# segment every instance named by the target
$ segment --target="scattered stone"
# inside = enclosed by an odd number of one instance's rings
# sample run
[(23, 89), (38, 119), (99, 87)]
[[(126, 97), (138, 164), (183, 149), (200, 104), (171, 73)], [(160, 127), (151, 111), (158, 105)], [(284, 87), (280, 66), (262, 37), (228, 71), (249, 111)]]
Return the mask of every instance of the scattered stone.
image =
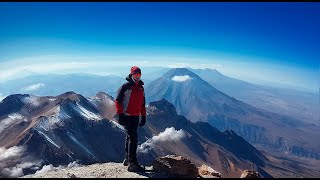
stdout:
[(70, 178), (77, 178), (75, 175), (75, 174), (68, 173), (67, 176)]

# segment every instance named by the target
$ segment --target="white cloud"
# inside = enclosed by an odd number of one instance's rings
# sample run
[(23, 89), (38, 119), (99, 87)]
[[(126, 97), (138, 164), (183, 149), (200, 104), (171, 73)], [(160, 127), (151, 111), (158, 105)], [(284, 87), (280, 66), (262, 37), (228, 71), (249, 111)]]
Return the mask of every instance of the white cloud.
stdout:
[(29, 104), (35, 107), (39, 105), (40, 103), (40, 97), (35, 96), (31, 96), (29, 97), (25, 97), (23, 100), (24, 103)]
[(22, 146), (14, 146), (7, 149), (3, 147), (0, 147), (0, 174), (5, 176), (6, 177), (17, 177), (22, 176), (24, 175), (23, 170), (24, 169), (28, 168), (35, 169), (40, 168), (37, 166), (40, 166), (42, 161), (38, 159), (39, 160), (37, 160), (30, 156), (29, 155), (25, 157), (23, 155), (26, 149), (26, 147)]
[[(100, 56), (96, 55), (90, 56), (80, 56), (57, 54), (59, 55), (55, 55), (35, 56), (9, 60), (0, 63), (0, 81), (6, 81), (11, 79), (20, 78), (36, 73), (41, 73), (39, 74), (48, 73), (70, 73), (83, 72), (96, 74), (101, 71), (105, 73), (103, 75), (115, 73), (115, 68), (118, 69), (122, 67), (130, 67), (133, 65), (137, 65), (142, 67), (150, 67), (155, 66), (166, 67), (170, 66), (175, 67), (179, 67), (182, 65), (186, 67), (196, 67), (200, 65), (194, 64), (190, 64), (178, 63), (171, 65), (173, 61), (174, 62), (204, 62), (209, 60), (203, 59), (195, 59), (180, 57), (156, 56), (138, 56), (132, 55), (124, 56), (108, 55)], [(205, 64), (202, 64), (201, 67)]]
[(0, 147), (0, 162), (1, 162), (10, 158), (15, 157), (16, 157), (22, 154), (25, 149), (24, 147), (20, 146), (14, 146), (7, 149), (3, 147)]
[(185, 131), (181, 129), (177, 131), (174, 127), (170, 127), (172, 128), (166, 128), (165, 131), (164, 131), (160, 133), (156, 136), (154, 136), (150, 139), (149, 139), (138, 147), (138, 152), (143, 153), (148, 153), (148, 151), (154, 148), (156, 143), (159, 143), (167, 141), (177, 141), (185, 137), (186, 137), (186, 135)]
[(33, 91), (45, 86), (46, 85), (42, 83), (38, 83), (36, 84), (30, 85), (21, 89), (24, 91)]
[(66, 166), (59, 165), (58, 167), (54, 167), (52, 164), (46, 165), (43, 166), (41, 170), (36, 171), (35, 175), (36, 174), (46, 173), (54, 170), (59, 170), (67, 168), (77, 167), (81, 166), (75, 161), (73, 162), (71, 162)]
[(23, 172), (22, 168), (16, 167), (13, 167), (9, 168), (5, 168), (0, 172), (7, 177), (18, 177), (23, 176)]
[(189, 75), (185, 75), (183, 76), (175, 76), (171, 78), (171, 80), (179, 82), (183, 82), (188, 80), (191, 79)]
[[(16, 78), (23, 77), (30, 74), (35, 73), (42, 73), (59, 72), (66, 70), (68, 71), (76, 69), (86, 68), (89, 63), (85, 62), (79, 62), (80, 57), (67, 56), (63, 56), (47, 55), (49, 56), (44, 56), (28, 57), (9, 61), (1, 63), (0, 74), (0, 82), (5, 81)], [(87, 60), (90, 62), (90, 59)]]
[[(16, 113), (10, 114), (7, 116), (9, 117), (0, 121), (0, 133), (5, 129), (11, 125), (24, 118), (23, 117), (23, 116), (19, 114)], [(23, 120), (26, 121), (26, 119)]]
[(137, 65), (143, 67), (161, 67), (180, 68), (207, 69), (215, 69), (227, 76), (255, 83), (259, 83), (263, 81), (268, 84), (267, 80), (279, 83), (284, 82), (289, 85), (304, 87), (314, 91), (318, 92), (318, 83), (317, 76), (318, 72), (313, 72), (307, 69), (269, 64), (260, 62), (270, 62), (270, 60), (253, 57), (241, 56), (236, 56), (225, 54), (214, 53), (206, 57), (190, 57), (176, 56), (172, 54), (167, 56), (165, 54), (149, 55), (131, 55), (122, 56), (118, 54), (108, 55), (77, 56), (60, 54), (56, 55), (37, 56), (1, 61), (0, 66), (0, 82), (23, 77), (37, 73), (41, 74), (48, 73), (64, 74), (71, 73), (90, 73), (100, 75), (116, 74), (122, 76), (127, 73), (129, 69), (123, 73), (124, 69), (128, 68), (132, 65)]
[(17, 164), (17, 165), (13, 167), (9, 167), (3, 168), (3, 171), (2, 169), (1, 174), (5, 175), (7, 177), (11, 177), (11, 178), (23, 176), (24, 175), (23, 170), (24, 169), (33, 167), (34, 168), (38, 168), (40, 167), (36, 167), (40, 165), (39, 162), (23, 162), (19, 164)]
[(55, 166), (54, 168), (52, 164), (48, 165), (44, 165), (41, 170), (36, 171), (35, 175), (36, 174), (39, 174), (48, 172), (54, 170), (55, 170)]
[(80, 164), (79, 165), (77, 161), (72, 161), (74, 162), (70, 162), (67, 166), (69, 168), (82, 166)]

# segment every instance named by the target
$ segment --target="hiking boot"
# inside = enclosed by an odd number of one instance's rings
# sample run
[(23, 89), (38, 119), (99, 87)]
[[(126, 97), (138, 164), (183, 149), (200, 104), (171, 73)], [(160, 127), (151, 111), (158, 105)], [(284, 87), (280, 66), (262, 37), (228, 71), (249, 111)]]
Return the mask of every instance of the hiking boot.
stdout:
[(129, 160), (128, 159), (124, 159), (123, 164), (124, 166), (128, 166), (129, 164)]
[(143, 172), (144, 170), (143, 166), (142, 168), (138, 163), (130, 163), (128, 167), (128, 171), (131, 172)]

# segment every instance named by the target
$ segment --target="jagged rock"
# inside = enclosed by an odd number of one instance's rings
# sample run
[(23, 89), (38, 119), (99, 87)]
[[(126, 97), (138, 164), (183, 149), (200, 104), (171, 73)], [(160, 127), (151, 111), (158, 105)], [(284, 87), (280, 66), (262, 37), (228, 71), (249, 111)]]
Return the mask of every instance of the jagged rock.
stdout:
[(198, 169), (199, 176), (201, 176), (203, 178), (222, 178), (222, 177), (221, 173), (218, 172), (213, 169), (212, 168), (208, 166), (203, 164), (204, 165), (201, 165)]
[(198, 170), (195, 164), (190, 161), (190, 160), (186, 158), (181, 156), (171, 155), (167, 155), (167, 156), (156, 158), (154, 162), (153, 161), (153, 166), (154, 170), (159, 172), (163, 172), (171, 176), (178, 177), (184, 177), (193, 178), (198, 177)]
[(74, 175), (76, 174), (67, 173), (69, 174), (67, 174), (69, 178), (78, 178)]
[(240, 178), (261, 178), (260, 174), (258, 172), (251, 170), (244, 170), (243, 173), (242, 173)]

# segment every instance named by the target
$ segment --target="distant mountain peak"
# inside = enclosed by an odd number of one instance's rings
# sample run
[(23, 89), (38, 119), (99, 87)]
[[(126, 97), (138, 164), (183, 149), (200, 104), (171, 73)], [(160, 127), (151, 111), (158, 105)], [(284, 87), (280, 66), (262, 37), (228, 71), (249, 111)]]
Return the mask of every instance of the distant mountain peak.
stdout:
[(29, 94), (11, 94), (13, 95), (8, 95), (4, 100), (3, 98), (3, 103), (5, 101), (9, 101), (15, 99), (20, 100), (27, 97), (31, 97), (30, 96)]
[(203, 69), (194, 69), (190, 68), (189, 70), (196, 73), (198, 75), (200, 74), (201, 77), (201, 74), (207, 74), (207, 73), (211, 75), (209, 76), (225, 76), (216, 69), (207, 68)]
[(108, 94), (104, 92), (100, 91), (96, 94), (96, 96), (94, 97), (104, 99), (110, 98), (108, 99), (114, 100), (114, 98)]
[(67, 92), (66, 92), (60, 95), (61, 96), (66, 96), (78, 94), (73, 91), (69, 91)]
[(69, 91), (67, 92), (66, 92), (57, 96), (57, 97), (66, 100), (64, 99), (69, 99), (73, 101), (79, 101), (80, 99), (84, 99), (84, 97), (80, 94), (78, 94), (73, 91)]
[(150, 107), (154, 107), (159, 110), (162, 111), (166, 112), (170, 112), (173, 115), (177, 115), (176, 109), (173, 104), (168, 101), (164, 98), (162, 98), (162, 99), (158, 101), (150, 102), (149, 105)]
[(214, 72), (215, 73), (219, 74), (220, 75), (224, 75), (222, 74), (216, 69), (209, 69), (209, 70)]
[(188, 69), (186, 68), (176, 68), (172, 69), (165, 74), (164, 76), (167, 75), (169, 75), (171, 79), (174, 76), (182, 76), (187, 75), (191, 77), (193, 77), (200, 78), (200, 77)]

